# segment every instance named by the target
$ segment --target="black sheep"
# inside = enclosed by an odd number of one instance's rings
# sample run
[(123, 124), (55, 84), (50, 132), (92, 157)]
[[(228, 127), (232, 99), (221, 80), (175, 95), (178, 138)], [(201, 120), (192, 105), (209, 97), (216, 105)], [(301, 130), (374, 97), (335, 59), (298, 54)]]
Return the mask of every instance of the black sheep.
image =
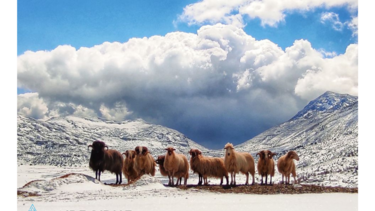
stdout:
[[(116, 174), (116, 183), (114, 184), (121, 184), (122, 180), (122, 176), (123, 160), (121, 153), (115, 150), (110, 149), (106, 146), (104, 142), (100, 141), (94, 141), (93, 144), (88, 146), (88, 147), (92, 147), (92, 149), (90, 159), (89, 166), (92, 170), (96, 172), (96, 180), (97, 178), (100, 182), (100, 177), (102, 171), (103, 173), (105, 169), (111, 172)], [(104, 149), (107, 148), (107, 150)]]

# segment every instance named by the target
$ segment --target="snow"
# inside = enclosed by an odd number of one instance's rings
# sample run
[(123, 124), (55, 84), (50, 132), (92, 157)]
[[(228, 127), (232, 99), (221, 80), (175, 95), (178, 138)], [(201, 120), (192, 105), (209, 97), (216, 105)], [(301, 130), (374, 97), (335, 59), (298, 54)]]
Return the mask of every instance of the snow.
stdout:
[[(38, 211), (45, 210), (116, 210), (151, 210), (176, 209), (181, 211), (190, 210), (213, 210), (218, 211), (232, 209), (240, 210), (257, 209), (264, 209), (269, 210), (273, 209), (290, 211), (295, 210), (332, 210), (349, 211), (358, 210), (358, 194), (333, 193), (317, 194), (291, 194), (268, 195), (216, 193), (204, 191), (192, 188), (185, 190), (174, 188), (166, 187), (162, 184), (167, 182), (158, 172), (155, 177), (146, 175), (136, 182), (128, 186), (113, 187), (104, 184), (91, 177), (95, 174), (87, 168), (81, 167), (75, 168), (44, 166), (20, 166), (18, 173), (18, 190), (38, 192), (41, 196), (31, 197), (17, 196), (17, 206), (18, 210), (28, 210), (32, 203)], [(114, 175), (105, 172), (102, 176), (103, 182), (114, 182)], [(32, 182), (24, 188), (22, 188), (24, 181), (29, 179), (40, 179), (44, 181)], [(193, 180), (188, 179), (188, 184), (197, 183), (197, 178), (193, 175)], [(57, 178), (63, 175), (74, 172), (75, 173), (80, 172), (80, 174), (73, 174), (64, 178)]]

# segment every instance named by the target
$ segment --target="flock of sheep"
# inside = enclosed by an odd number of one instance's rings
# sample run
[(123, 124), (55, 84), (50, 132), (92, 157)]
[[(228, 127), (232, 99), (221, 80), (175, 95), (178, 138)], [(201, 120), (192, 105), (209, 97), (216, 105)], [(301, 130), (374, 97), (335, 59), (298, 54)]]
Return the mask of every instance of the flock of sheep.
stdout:
[[(89, 164), (89, 167), (96, 172), (96, 179), (100, 180), (101, 173), (106, 170), (116, 174), (116, 184), (122, 184), (122, 173), (124, 174), (129, 183), (145, 174), (154, 176), (157, 163), (162, 176), (168, 176), (169, 179), (168, 186), (181, 185), (183, 177), (185, 186), (189, 177), (189, 165), (191, 170), (199, 175), (199, 180), (198, 185), (208, 185), (207, 177), (221, 178), (220, 186), (225, 176), (226, 181), (226, 185), (229, 185), (228, 176), (230, 172), (231, 178), (230, 185), (236, 185), (236, 174), (240, 172), (246, 175), (246, 180), (245, 185), (249, 185), (249, 172), (252, 177), (252, 185), (254, 185), (255, 167), (255, 161), (251, 154), (246, 152), (236, 152), (232, 144), (228, 143), (224, 146), (225, 152), (225, 158), (220, 158), (203, 156), (201, 151), (197, 149), (191, 149), (189, 153), (191, 157), (189, 162), (185, 155), (176, 153), (174, 147), (169, 147), (165, 149), (167, 151), (165, 155), (161, 155), (155, 160), (145, 146), (138, 146), (133, 150), (128, 150), (122, 154), (116, 150), (109, 149), (103, 141), (94, 141), (93, 144), (88, 146), (92, 148)], [(267, 177), (270, 176), (269, 184), (272, 185), (272, 178), (275, 173), (275, 162), (273, 159), (274, 153), (268, 150), (262, 150), (255, 155), (259, 157), (257, 168), (258, 172), (261, 177), (261, 185), (267, 185)], [(299, 158), (295, 151), (291, 151), (280, 157), (277, 162), (277, 167), (282, 177), (281, 183), (284, 184), (284, 176), (285, 178), (285, 184), (290, 184), (290, 175), (294, 176), (294, 183), (296, 183), (296, 168), (293, 159), (298, 161)], [(174, 178), (178, 179), (174, 184)], [(121, 156), (126, 155), (125, 159)], [(262, 181), (265, 176), (265, 182)]]

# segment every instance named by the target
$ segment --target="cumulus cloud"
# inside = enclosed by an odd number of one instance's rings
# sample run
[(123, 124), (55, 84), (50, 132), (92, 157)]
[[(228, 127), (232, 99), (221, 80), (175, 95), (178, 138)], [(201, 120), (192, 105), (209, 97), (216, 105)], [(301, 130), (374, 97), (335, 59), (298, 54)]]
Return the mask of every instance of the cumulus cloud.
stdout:
[(51, 51), (28, 51), (18, 57), (18, 86), (37, 92), (47, 105), (50, 114), (54, 112), (63, 115), (73, 114), (78, 115), (94, 115), (111, 120), (120, 121), (124, 119), (142, 118), (148, 121), (176, 129), (184, 133), (194, 140), (211, 146), (220, 147), (228, 141), (240, 143), (276, 124), (286, 120), (300, 110), (309, 101), (328, 90), (357, 95), (358, 81), (357, 76), (358, 68), (357, 45), (350, 45), (345, 54), (327, 58), (319, 50), (315, 50), (307, 40), (298, 40), (291, 46), (284, 50), (269, 40), (256, 40), (241, 29), (232, 25), (217, 25), (201, 27), (196, 34), (179, 32), (170, 33), (164, 36), (155, 36), (148, 38), (134, 38), (125, 43), (108, 42), (88, 48), (84, 47), (77, 49), (70, 46), (59, 46)]
[(35, 119), (43, 119), (45, 118), (48, 111), (48, 109), (47, 104), (42, 100), (44, 99), (40, 99), (38, 93), (27, 93), (25, 94), (21, 94), (17, 96), (17, 112), (22, 115), (27, 117), (31, 117)]
[[(339, 6), (346, 6), (351, 12), (358, 8), (358, 0), (282, 0), (284, 1), (276, 0), (234, 0), (230, 1), (222, 0), (203, 0), (196, 3), (190, 4), (184, 8), (183, 13), (179, 16), (179, 20), (190, 24), (198, 24), (200, 25), (208, 23), (212, 24), (217, 23), (223, 23), (228, 24), (232, 23), (227, 19), (236, 16), (246, 16), (252, 18), (260, 18), (262, 26), (275, 26), (285, 19), (286, 13), (292, 11), (307, 11), (322, 7), (329, 8)], [(237, 24), (239, 22), (233, 22)], [(242, 20), (242, 25), (244, 25)]]
[(116, 102), (113, 108), (107, 108), (103, 103), (100, 107), (100, 110), (101, 114), (105, 119), (117, 121), (119, 122), (123, 120), (129, 115), (133, 112), (129, 112), (124, 102)]
[(323, 92), (327, 90), (340, 93), (349, 93), (353, 95), (357, 95), (358, 91), (358, 45), (354, 45), (352, 44), (347, 47), (345, 54), (329, 59), (319, 65), (319, 68), (315, 68), (307, 69), (303, 77), (298, 80), (295, 89), (296, 94), (300, 96), (305, 99), (309, 99), (314, 98), (318, 96), (318, 91)]

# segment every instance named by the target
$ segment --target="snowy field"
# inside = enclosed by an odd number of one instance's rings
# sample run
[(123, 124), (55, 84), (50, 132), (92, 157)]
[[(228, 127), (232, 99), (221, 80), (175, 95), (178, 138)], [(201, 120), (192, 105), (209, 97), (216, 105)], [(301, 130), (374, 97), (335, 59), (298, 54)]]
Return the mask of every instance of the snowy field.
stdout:
[[(307, 210), (333, 210), (348, 211), (358, 210), (358, 194), (338, 193), (310, 194), (297, 194), (291, 195), (285, 194), (273, 195), (269, 195), (214, 193), (192, 188), (185, 190), (163, 186), (168, 180), (157, 172), (156, 177), (144, 176), (134, 184), (123, 187), (114, 187), (105, 185), (91, 177), (95, 174), (87, 167), (76, 167), (34, 166), (18, 166), (17, 171), (17, 187), (19, 191), (33, 192), (41, 196), (29, 197), (17, 196), (17, 210), (28, 210), (33, 203), (37, 211), (49, 211), (53, 210), (76, 211), (100, 210), (113, 211), (160, 210), (168, 208), (182, 211), (195, 209), (196, 210), (213, 210), (217, 211), (230, 209), (245, 210), (253, 209), (274, 210)], [(115, 175), (104, 173), (101, 178), (104, 183), (115, 183)], [(187, 184), (196, 184), (198, 180), (197, 176), (191, 174)], [(70, 173), (81, 173), (64, 178), (56, 178)], [(245, 177), (241, 175), (238, 178), (237, 183), (243, 183)], [(209, 184), (218, 184), (221, 180), (213, 179)], [(22, 189), (24, 185), (33, 180), (41, 180), (31, 183)], [(128, 182), (123, 179), (123, 184)]]

